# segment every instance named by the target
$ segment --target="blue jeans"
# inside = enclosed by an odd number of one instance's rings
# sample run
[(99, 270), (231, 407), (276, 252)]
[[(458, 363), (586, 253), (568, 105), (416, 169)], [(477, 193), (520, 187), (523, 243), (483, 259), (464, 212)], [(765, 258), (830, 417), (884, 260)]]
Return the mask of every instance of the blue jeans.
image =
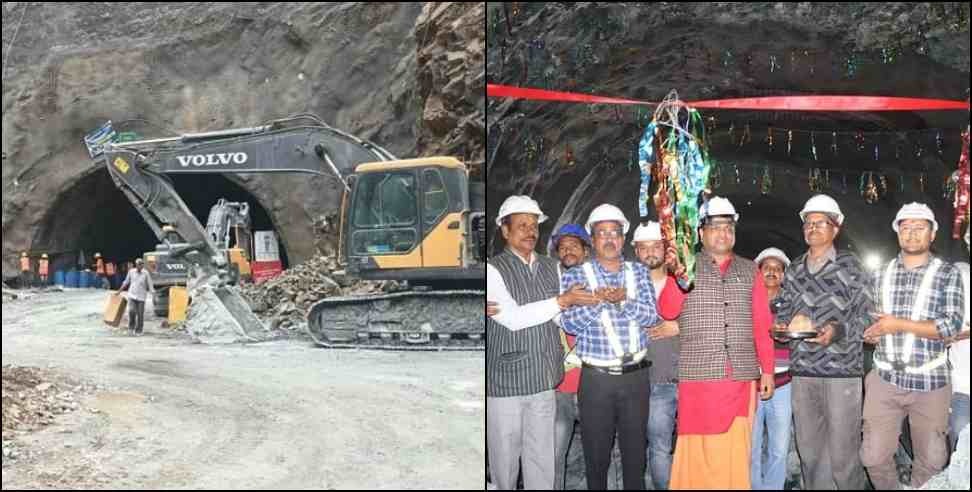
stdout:
[[(751, 481), (753, 490), (783, 490), (787, 473), (787, 463), (790, 441), (792, 416), (791, 393), (791, 383), (776, 389), (770, 400), (759, 400), (752, 435)], [(767, 440), (767, 451), (765, 461), (763, 457), (763, 440), (765, 435)]]
[(653, 485), (655, 490), (667, 490), (669, 483), (673, 458), (672, 453), (673, 434), (677, 407), (677, 384), (651, 384), (649, 420), (647, 426), (648, 452), (648, 467)]
[(970, 421), (970, 395), (961, 393), (952, 393), (951, 410), (949, 418), (949, 429), (950, 451), (954, 452), (957, 444), (960, 433)]

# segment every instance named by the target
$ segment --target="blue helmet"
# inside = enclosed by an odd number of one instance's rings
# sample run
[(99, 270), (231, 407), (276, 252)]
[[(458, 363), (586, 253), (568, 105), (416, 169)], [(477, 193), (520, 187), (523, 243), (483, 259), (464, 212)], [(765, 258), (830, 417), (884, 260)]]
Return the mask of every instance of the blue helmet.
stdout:
[(559, 230), (550, 237), (548, 244), (548, 256), (554, 256), (560, 239), (566, 236), (573, 236), (579, 238), (589, 249), (591, 246), (591, 238), (585, 229), (578, 224), (570, 223), (562, 225)]

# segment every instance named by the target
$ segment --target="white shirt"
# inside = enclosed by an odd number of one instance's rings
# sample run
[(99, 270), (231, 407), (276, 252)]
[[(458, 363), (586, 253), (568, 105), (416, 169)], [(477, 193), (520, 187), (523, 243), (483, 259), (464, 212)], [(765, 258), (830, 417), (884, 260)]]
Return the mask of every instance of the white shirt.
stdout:
[[(487, 301), (497, 303), (500, 312), (491, 319), (514, 332), (520, 330), (545, 323), (552, 320), (560, 314), (560, 309), (556, 297), (519, 306), (511, 296), (499, 271), (487, 263), (486, 271), (487, 291)], [(533, 270), (536, 266), (535, 253), (531, 253), (529, 261), (525, 260), (517, 254), (516, 256)]]
[[(966, 339), (959, 342), (953, 343), (949, 348), (949, 360), (952, 365), (952, 387), (954, 393), (970, 394), (970, 340)], [(970, 297), (972, 297), (970, 290), (969, 263), (955, 263), (961, 272), (965, 295), (964, 298), (964, 320), (963, 331), (968, 331), (970, 328)]]
[(148, 293), (155, 291), (149, 273), (144, 267), (140, 273), (133, 267), (128, 273), (123, 285), (128, 287), (127, 296), (129, 300), (145, 301)]

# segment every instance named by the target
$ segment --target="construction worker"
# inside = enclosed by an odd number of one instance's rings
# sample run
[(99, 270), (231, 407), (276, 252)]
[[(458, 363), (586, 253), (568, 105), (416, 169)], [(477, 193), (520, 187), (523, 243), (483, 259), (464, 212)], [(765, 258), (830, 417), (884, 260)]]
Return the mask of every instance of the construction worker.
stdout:
[(865, 378), (863, 443), (859, 454), (876, 489), (888, 490), (901, 488), (894, 459), (902, 422), (907, 415), (910, 425), (914, 456), (910, 485), (919, 489), (948, 463), (947, 438), (949, 411), (952, 396), (951, 375), (945, 341), (962, 330), (964, 289), (959, 269), (930, 252), (939, 225), (931, 209), (923, 203), (908, 203), (901, 208), (891, 226), (899, 238), (900, 254), (881, 270), (875, 282), (878, 309), (877, 320), (863, 332), (864, 342), (877, 345), (874, 354), (874, 367)]
[(22, 252), (20, 260), (21, 287), (26, 288), (30, 287), (31, 281), (31, 270), (30, 259), (27, 252)]
[(101, 252), (96, 252), (94, 256), (95, 262), (95, 268), (96, 274), (100, 277), (105, 277), (105, 268), (104, 261), (100, 253)]
[(144, 318), (144, 307), (147, 295), (154, 292), (154, 287), (149, 274), (143, 267), (143, 261), (140, 257), (135, 260), (135, 268), (128, 271), (128, 274), (119, 291), (128, 291), (127, 296), (129, 307), (129, 335), (137, 336), (141, 336), (143, 330)]
[(48, 281), (49, 265), (48, 255), (46, 253), (42, 255), (39, 261), (39, 268), (38, 270), (40, 278), (40, 284), (43, 286), (47, 285)]
[(114, 262), (105, 262), (105, 273), (106, 279), (109, 284), (109, 288), (113, 287), (115, 281), (116, 269)]

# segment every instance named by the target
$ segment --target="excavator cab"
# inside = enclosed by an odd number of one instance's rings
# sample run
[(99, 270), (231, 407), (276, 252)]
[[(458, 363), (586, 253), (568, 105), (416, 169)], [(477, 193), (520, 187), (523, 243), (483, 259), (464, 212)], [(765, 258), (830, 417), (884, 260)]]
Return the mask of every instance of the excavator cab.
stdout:
[(419, 284), (454, 284), (482, 285), (482, 275), (473, 268), (479, 262), (468, 239), (470, 207), (468, 173), (464, 164), (452, 157), (431, 157), (426, 158), (363, 164), (356, 167), (348, 207), (341, 215), (347, 218), (346, 227), (342, 227), (345, 237), (343, 242), (350, 271), (361, 278), (376, 280), (405, 280)]

